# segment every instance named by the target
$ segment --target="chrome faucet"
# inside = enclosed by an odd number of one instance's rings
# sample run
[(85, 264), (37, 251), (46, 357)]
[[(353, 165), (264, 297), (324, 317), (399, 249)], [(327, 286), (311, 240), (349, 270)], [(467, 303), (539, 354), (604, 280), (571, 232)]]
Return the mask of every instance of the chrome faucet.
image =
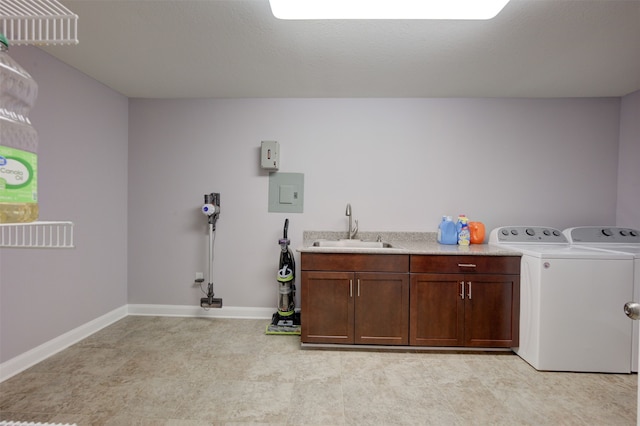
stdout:
[(355, 227), (352, 227), (352, 212), (350, 203), (348, 203), (346, 207), (346, 210), (345, 215), (348, 216), (349, 220), (348, 238), (353, 239), (356, 235), (358, 231), (358, 222), (359, 221), (355, 220)]

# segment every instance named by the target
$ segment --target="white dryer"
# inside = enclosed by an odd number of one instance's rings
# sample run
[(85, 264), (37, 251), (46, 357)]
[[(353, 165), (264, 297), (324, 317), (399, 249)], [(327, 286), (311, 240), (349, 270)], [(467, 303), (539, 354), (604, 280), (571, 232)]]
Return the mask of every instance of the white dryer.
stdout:
[(614, 252), (598, 252), (587, 248), (572, 246), (562, 232), (551, 227), (531, 226), (509, 226), (493, 229), (490, 234), (489, 243), (522, 252), (521, 268), (520, 347), (512, 348), (518, 355), (538, 370), (555, 371), (618, 373), (629, 373), (631, 368), (632, 325), (621, 307), (634, 296), (631, 280), (633, 273), (633, 263), (631, 255)]
[[(640, 300), (640, 230), (628, 228), (611, 226), (584, 226), (565, 229), (563, 232), (572, 245), (603, 251), (612, 251), (624, 253), (631, 255), (634, 259), (633, 296), (632, 300)], [(632, 364), (631, 368), (633, 372), (638, 372), (638, 342), (640, 329), (638, 321), (632, 321), (633, 330), (632, 337), (633, 341), (632, 348)]]

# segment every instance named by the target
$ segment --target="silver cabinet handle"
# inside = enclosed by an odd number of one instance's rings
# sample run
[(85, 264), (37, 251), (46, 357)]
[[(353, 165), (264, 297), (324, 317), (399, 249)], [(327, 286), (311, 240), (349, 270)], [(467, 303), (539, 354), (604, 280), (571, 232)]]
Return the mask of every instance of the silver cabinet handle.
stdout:
[(357, 296), (360, 297), (360, 279), (358, 279), (357, 282)]
[(476, 268), (476, 264), (466, 263), (460, 263), (459, 262), (458, 267), (463, 268)]
[(468, 283), (467, 281), (468, 287), (468, 299), (472, 299), (472, 284), (470, 280)]
[(464, 281), (461, 281), (460, 283), (461, 287), (461, 291), (460, 295), (461, 299), (464, 299), (465, 295), (465, 291), (464, 286), (465, 285)]
[(350, 297), (353, 297), (353, 280), (350, 280)]

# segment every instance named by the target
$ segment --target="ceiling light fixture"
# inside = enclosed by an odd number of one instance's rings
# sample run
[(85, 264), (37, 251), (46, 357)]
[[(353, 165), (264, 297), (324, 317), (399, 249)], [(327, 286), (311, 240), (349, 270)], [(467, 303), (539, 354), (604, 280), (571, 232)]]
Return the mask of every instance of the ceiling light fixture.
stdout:
[(291, 20), (332, 19), (437, 19), (484, 20), (494, 18), (510, 0), (269, 0), (272, 12), (276, 18)]

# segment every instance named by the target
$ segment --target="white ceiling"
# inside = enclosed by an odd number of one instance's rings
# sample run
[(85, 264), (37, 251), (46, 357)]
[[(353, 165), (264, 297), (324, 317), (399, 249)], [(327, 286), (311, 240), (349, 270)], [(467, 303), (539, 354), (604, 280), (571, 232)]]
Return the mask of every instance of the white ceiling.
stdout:
[(78, 46), (43, 46), (47, 52), (126, 96), (156, 98), (207, 97), (585, 97), (621, 96), (640, 89), (640, 0), (512, 0), (495, 19), (487, 21), (281, 21), (272, 17), (267, 0), (60, 0), (64, 5), (79, 15)]

